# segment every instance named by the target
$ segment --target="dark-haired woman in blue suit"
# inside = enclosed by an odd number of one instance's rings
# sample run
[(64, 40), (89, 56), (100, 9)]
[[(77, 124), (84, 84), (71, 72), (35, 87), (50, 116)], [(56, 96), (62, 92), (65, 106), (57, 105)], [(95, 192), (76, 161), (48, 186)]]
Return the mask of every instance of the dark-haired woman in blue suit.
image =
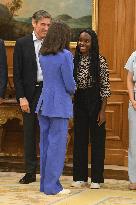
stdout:
[(68, 123), (69, 118), (72, 117), (73, 113), (71, 95), (73, 95), (75, 90), (75, 82), (73, 76), (73, 58), (72, 53), (68, 50), (69, 46), (70, 38), (70, 32), (69, 28), (66, 24), (59, 22), (53, 22), (48, 31), (47, 35), (43, 43), (41, 50), (40, 62), (43, 74), (43, 87), (42, 91), (37, 107), (36, 112), (38, 113), (38, 117), (40, 126), (40, 172), (41, 176), (40, 185), (40, 191), (45, 193), (49, 195), (56, 194), (69, 194), (71, 190), (67, 189), (63, 189), (63, 188), (59, 180), (63, 170), (66, 150)]

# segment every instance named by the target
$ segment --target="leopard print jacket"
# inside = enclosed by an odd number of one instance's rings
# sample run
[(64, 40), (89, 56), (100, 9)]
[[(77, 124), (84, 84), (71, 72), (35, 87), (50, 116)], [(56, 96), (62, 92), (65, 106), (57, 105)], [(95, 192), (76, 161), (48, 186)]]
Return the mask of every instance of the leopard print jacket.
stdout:
[[(90, 65), (90, 61), (88, 56), (82, 56), (79, 64), (79, 68), (77, 72), (77, 87), (83, 89), (85, 89), (92, 86), (93, 82), (93, 78), (90, 73), (89, 71)], [(108, 66), (106, 60), (103, 56), (99, 55), (100, 63), (100, 95), (102, 99), (105, 98), (109, 97), (111, 95), (110, 88), (109, 75)]]

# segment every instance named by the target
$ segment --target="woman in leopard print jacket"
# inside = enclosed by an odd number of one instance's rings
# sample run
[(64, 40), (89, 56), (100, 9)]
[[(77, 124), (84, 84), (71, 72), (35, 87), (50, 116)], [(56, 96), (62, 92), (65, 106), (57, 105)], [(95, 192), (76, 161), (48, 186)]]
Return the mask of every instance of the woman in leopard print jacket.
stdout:
[(91, 184), (90, 188), (100, 188), (100, 183), (104, 182), (103, 172), (104, 172), (105, 145), (105, 139), (106, 135), (105, 126), (105, 112), (107, 101), (107, 99), (110, 95), (110, 90), (109, 75), (107, 63), (104, 57), (99, 54), (99, 49), (97, 35), (93, 30), (89, 29), (85, 29), (80, 32), (79, 38), (77, 44), (74, 61), (74, 75), (77, 85), (77, 89), (74, 98), (74, 141), (73, 164), (73, 181), (72, 186), (78, 187), (86, 185), (88, 181), (88, 143), (91, 143)]

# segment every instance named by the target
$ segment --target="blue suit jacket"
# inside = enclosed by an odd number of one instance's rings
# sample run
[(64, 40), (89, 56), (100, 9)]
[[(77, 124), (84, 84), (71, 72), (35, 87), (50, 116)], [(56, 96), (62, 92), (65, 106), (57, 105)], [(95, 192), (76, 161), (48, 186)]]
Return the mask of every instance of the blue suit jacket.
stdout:
[(72, 102), (71, 95), (74, 94), (75, 88), (75, 82), (73, 76), (73, 57), (71, 52), (65, 49), (64, 48), (63, 52), (59, 52), (55, 55), (40, 56), (40, 62), (43, 74), (43, 87), (41, 95), (37, 106), (36, 113), (38, 113), (40, 109), (41, 111), (42, 109), (41, 114), (45, 116), (52, 117), (54, 117), (69, 118), (73, 116), (73, 107)]
[(6, 50), (4, 45), (4, 41), (0, 39), (0, 97), (4, 97), (5, 92), (7, 84), (8, 75), (7, 68), (7, 63)]

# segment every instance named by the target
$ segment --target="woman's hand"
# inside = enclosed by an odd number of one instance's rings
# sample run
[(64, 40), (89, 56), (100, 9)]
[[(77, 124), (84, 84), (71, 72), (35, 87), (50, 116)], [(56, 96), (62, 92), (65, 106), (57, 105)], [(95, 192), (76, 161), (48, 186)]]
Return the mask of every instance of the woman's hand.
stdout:
[(103, 98), (100, 111), (99, 112), (97, 120), (99, 126), (101, 126), (106, 120), (106, 113), (105, 113), (107, 102), (107, 98), (105, 98), (107, 97)]
[(132, 103), (133, 108), (136, 110), (136, 100), (131, 101)]
[(98, 115), (97, 121), (99, 126), (101, 126), (106, 120), (106, 116), (105, 111), (101, 110), (100, 111)]

